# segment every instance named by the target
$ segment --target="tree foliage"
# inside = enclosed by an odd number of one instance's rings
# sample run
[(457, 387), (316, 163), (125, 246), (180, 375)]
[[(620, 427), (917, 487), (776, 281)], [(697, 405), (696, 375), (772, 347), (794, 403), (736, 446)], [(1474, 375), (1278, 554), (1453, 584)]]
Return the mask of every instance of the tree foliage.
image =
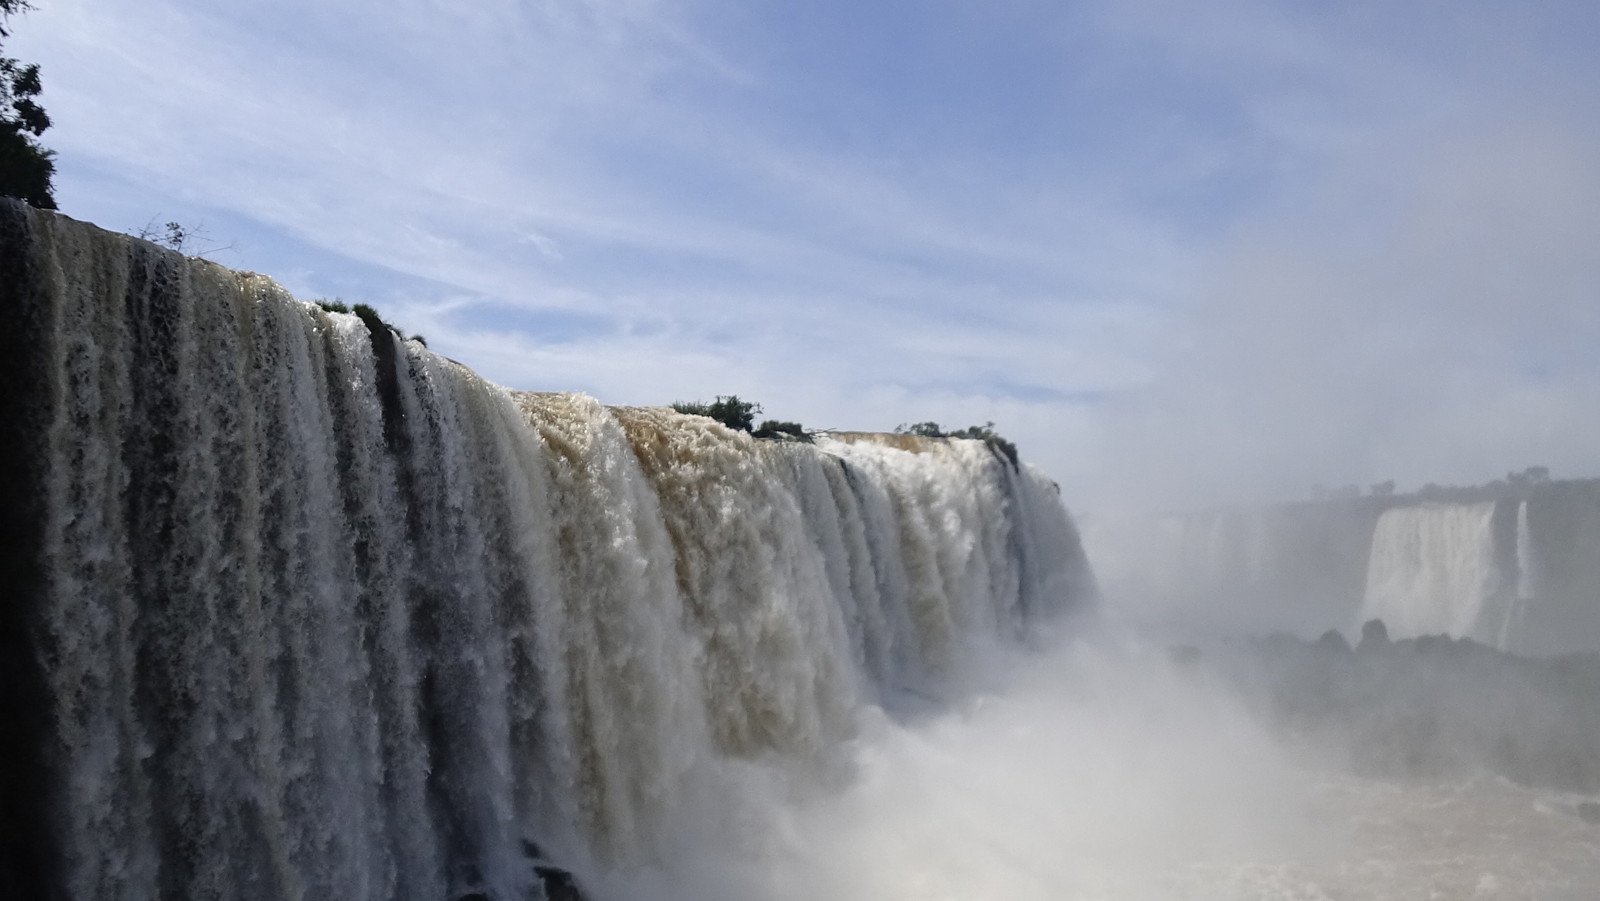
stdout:
[(945, 430), (937, 422), (927, 421), (910, 424), (901, 424), (895, 428), (894, 433), (912, 435), (928, 438), (958, 438), (984, 441), (990, 448), (1003, 456), (1016, 466), (1019, 459), (1016, 445), (999, 435), (994, 429), (992, 420), (981, 426), (975, 425), (953, 430)]
[[(56, 209), (53, 196), (54, 152), (43, 147), (37, 139), (51, 124), (51, 119), (36, 99), (42, 89), (39, 66), (35, 64), (24, 64), (13, 58), (0, 56), (0, 196), (19, 198), (39, 208)], [(9, 17), (30, 8), (28, 0), (0, 0), (0, 39), (9, 36)]]
[(370, 330), (381, 332), (387, 330), (402, 340), (414, 341), (426, 347), (428, 343), (422, 334), (412, 334), (408, 340), (399, 327), (383, 319), (376, 309), (368, 304), (358, 303), (352, 306), (337, 298), (321, 298), (311, 302), (325, 311), (332, 313), (353, 314), (362, 320)]
[(730, 429), (748, 432), (754, 431), (755, 417), (763, 411), (758, 403), (742, 401), (737, 395), (718, 395), (712, 403), (708, 404), (701, 402), (674, 402), (672, 408), (681, 413), (704, 416), (714, 419)]
[(719, 396), (711, 403), (678, 401), (670, 406), (679, 413), (708, 417), (733, 430), (749, 432), (756, 438), (764, 440), (813, 442), (813, 437), (800, 423), (769, 419), (763, 421), (759, 427), (755, 427), (755, 417), (762, 412), (761, 404), (742, 400), (736, 395)]

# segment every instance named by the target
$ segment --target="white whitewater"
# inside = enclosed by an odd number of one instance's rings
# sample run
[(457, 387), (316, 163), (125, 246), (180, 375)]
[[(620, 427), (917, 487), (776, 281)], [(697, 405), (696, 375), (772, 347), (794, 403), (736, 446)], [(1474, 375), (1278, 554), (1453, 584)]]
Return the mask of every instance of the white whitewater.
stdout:
[(1520, 650), (1526, 643), (1526, 620), (1539, 595), (1538, 588), (1537, 557), (1529, 522), (1529, 501), (1523, 500), (1517, 506), (1515, 541), (1515, 558), (1516, 570), (1515, 587), (1498, 640), (1498, 647), (1503, 650)]
[(1534, 547), (1529, 524), (1529, 505), (1527, 501), (1521, 501), (1518, 506), (1516, 534), (1516, 557), (1518, 572), (1516, 595), (1521, 602), (1528, 602), (1538, 597), (1536, 551)]
[(64, 219), (30, 213), (44, 329), (47, 505), (42, 653), (52, 702), (49, 765), (60, 781), (52, 817), (68, 898), (450, 899), (478, 890), (493, 898), (538, 897), (532, 850), (586, 873), (627, 872), (664, 863), (699, 809), (730, 798), (751, 766), (822, 785), (867, 709), (940, 694), (987, 645), (1019, 641), (1052, 616), (1085, 604), (1092, 588), (1075, 532), (1050, 481), (976, 443), (848, 434), (807, 446), (764, 442), (664, 409), (609, 409), (584, 396), (508, 392), (413, 343), (292, 299), (268, 280), (195, 261)]
[(1365, 596), (1360, 613), (1360, 620), (1383, 619), (1392, 637), (1404, 638), (1436, 633), (1494, 641), (1501, 633), (1500, 624), (1487, 622), (1484, 615), (1502, 586), (1502, 576), (1496, 563), (1493, 523), (1495, 502), (1462, 504), (1427, 504), (1386, 510), (1378, 520), (1373, 539)]

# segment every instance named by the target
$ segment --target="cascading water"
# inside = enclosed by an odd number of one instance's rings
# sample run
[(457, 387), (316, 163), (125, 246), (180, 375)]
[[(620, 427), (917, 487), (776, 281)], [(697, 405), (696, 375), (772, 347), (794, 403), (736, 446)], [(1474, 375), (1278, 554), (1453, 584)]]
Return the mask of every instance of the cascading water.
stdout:
[(1508, 596), (1506, 613), (1496, 644), (1501, 649), (1521, 648), (1527, 645), (1526, 622), (1529, 611), (1538, 596), (1537, 582), (1538, 578), (1536, 554), (1529, 523), (1529, 503), (1525, 500), (1517, 503), (1514, 546), (1515, 590)]
[(1361, 620), (1382, 619), (1395, 637), (1440, 634), (1494, 638), (1499, 632), (1498, 624), (1484, 622), (1484, 613), (1501, 587), (1501, 574), (1496, 562), (1493, 522), (1496, 505), (1492, 501), (1472, 504), (1428, 505), (1390, 509), (1379, 518), (1374, 535), (1365, 597), (1360, 614)]
[(1107, 598), (1104, 611), (1108, 619), (1162, 629), (1186, 640), (1214, 638), (1226, 633), (1267, 634), (1279, 630), (1311, 639), (1332, 628), (1354, 636), (1365, 621), (1380, 617), (1398, 636), (1440, 634), (1473, 639), (1510, 652), (1541, 656), (1600, 648), (1600, 480), (1570, 480), (1515, 487), (1503, 485), (1455, 490), (1469, 499), (1442, 502), (1387, 495), (1155, 517), (1094, 518), (1086, 523), (1085, 539)]
[(5, 515), (6, 675), (0, 710), (17, 728), (0, 744), (13, 779), (5, 793), (6, 879), (45, 898), (376, 898), (538, 897), (532, 858), (550, 857), (587, 873), (647, 866), (667, 858), (680, 813), (738, 781), (727, 773), (755, 764), (797, 774), (824, 773), (864, 706), (939, 691), (983, 643), (1016, 639), (1050, 616), (1085, 605), (1093, 590), (1076, 534), (1048, 480), (974, 442), (849, 435), (805, 445), (767, 443), (662, 409), (608, 409), (583, 396), (509, 392), (387, 331), (295, 301), (271, 283), (10, 203), (0, 207), (7, 386), (0, 411), (14, 431), (3, 461), (19, 481)]
[(1529, 503), (1524, 501), (1518, 504), (1516, 531), (1516, 560), (1518, 573), (1516, 595), (1519, 601), (1526, 603), (1538, 596), (1535, 551), (1529, 525)]

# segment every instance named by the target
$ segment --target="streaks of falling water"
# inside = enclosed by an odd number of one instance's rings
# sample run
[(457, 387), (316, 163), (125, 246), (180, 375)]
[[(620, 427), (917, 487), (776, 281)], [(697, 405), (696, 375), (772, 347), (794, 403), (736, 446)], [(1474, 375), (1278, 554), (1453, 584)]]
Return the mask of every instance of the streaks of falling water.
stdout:
[(971, 442), (887, 442), (855, 435), (810, 446), (771, 444), (663, 409), (609, 409), (584, 396), (510, 393), (398, 336), (293, 300), (273, 284), (62, 218), (5, 205), (7, 254), (25, 254), (35, 279), (22, 312), (38, 325), (45, 371), (22, 406), (44, 411), (39, 453), (43, 586), (29, 598), (49, 701), (50, 836), (63, 857), (61, 885), (72, 898), (443, 898), (474, 889), (509, 898), (534, 890), (525, 842), (584, 868), (627, 866), (659, 859), (689, 773), (757, 757), (802, 774), (823, 768), (863, 707), (953, 677), (972, 642), (1017, 638), (1044, 615), (1088, 598), (1087, 570), (1072, 527), (1049, 482)]
[(1427, 505), (1389, 509), (1379, 518), (1374, 535), (1362, 620), (1381, 618), (1397, 638), (1442, 633), (1454, 636), (1474, 635), (1486, 606), (1501, 586), (1496, 560), (1493, 524), (1495, 502), (1471, 504)]

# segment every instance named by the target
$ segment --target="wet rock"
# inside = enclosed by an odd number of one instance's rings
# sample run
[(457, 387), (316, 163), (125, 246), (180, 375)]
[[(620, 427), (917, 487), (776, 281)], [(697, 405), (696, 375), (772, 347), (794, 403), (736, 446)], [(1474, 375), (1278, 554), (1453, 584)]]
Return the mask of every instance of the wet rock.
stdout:
[(523, 854), (532, 862), (534, 872), (539, 878), (547, 901), (591, 901), (579, 886), (572, 872), (548, 862), (537, 842), (524, 838), (522, 845)]
[(536, 865), (534, 869), (541, 881), (548, 901), (589, 901), (587, 895), (583, 892), (570, 872), (553, 866)]
[(1365, 651), (1379, 650), (1389, 645), (1389, 637), (1386, 625), (1381, 619), (1372, 619), (1363, 624), (1358, 650)]

